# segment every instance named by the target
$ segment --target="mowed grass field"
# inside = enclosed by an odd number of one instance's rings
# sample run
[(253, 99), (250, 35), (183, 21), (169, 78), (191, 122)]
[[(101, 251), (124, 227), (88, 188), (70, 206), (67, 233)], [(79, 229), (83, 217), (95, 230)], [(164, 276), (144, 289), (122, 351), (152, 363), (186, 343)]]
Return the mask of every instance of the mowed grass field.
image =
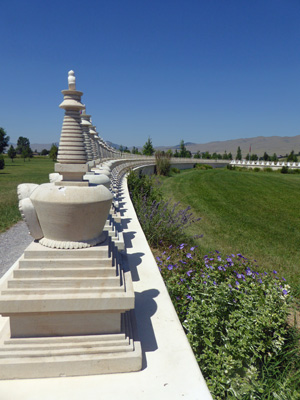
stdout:
[(54, 162), (50, 159), (46, 157), (33, 157), (29, 162), (28, 159), (24, 162), (22, 158), (16, 158), (13, 162), (5, 155), (5, 168), (0, 171), (0, 233), (6, 230), (21, 219), (21, 216), (18, 207), (17, 186), (22, 183), (35, 183), (39, 184), (49, 182), (48, 174), (54, 172)]
[(239, 253), (252, 260), (256, 260), (260, 271), (277, 271), (279, 277), (284, 276), (296, 291), (298, 297), (300, 293), (300, 175), (286, 175), (278, 173), (230, 171), (226, 169), (202, 170), (194, 170), (185, 171), (163, 180), (162, 189), (165, 197), (180, 202), (184, 205), (190, 205), (195, 215), (202, 218), (197, 224), (190, 228), (190, 234), (203, 234), (203, 238), (198, 239), (198, 243), (204, 254), (208, 252), (217, 250), (225, 254), (235, 254)]

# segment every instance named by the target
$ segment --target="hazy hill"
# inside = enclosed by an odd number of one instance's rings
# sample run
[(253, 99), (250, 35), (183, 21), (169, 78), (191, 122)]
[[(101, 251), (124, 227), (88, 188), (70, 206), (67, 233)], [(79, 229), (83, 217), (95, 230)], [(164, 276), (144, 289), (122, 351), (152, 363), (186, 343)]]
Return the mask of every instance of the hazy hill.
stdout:
[[(297, 154), (300, 150), (300, 135), (291, 137), (285, 136), (284, 137), (276, 136), (266, 137), (262, 136), (251, 138), (238, 139), (222, 141), (217, 141), (200, 144), (190, 143), (185, 143), (186, 148), (194, 154), (198, 151), (203, 152), (207, 151), (211, 153), (219, 153), (223, 154), (226, 149), (227, 153), (231, 152), (233, 156), (235, 156), (239, 145), (241, 148), (243, 157), (245, 157), (249, 151), (251, 145), (251, 153), (262, 156), (265, 151), (271, 156), (274, 152), (278, 155), (284, 155), (291, 152), (293, 149)], [(156, 147), (162, 150), (170, 149), (174, 150), (180, 146), (176, 145), (177, 146), (172, 146)]]
[[(217, 141), (200, 144), (188, 142), (185, 143), (186, 148), (194, 154), (198, 151), (203, 152), (218, 153), (223, 154), (226, 149), (227, 153), (231, 152), (233, 156), (235, 156), (239, 145), (241, 148), (243, 157), (245, 157), (249, 151), (251, 145), (251, 154), (258, 154), (258, 156), (262, 156), (265, 151), (271, 156), (274, 152), (278, 155), (284, 155), (291, 152), (293, 149), (297, 154), (300, 150), (300, 135), (296, 136), (274, 136), (268, 137), (260, 136), (252, 138), (237, 139), (222, 141)], [(33, 151), (36, 150), (39, 152), (44, 149), (50, 150), (52, 143), (44, 144), (32, 143), (31, 147)], [(166, 150), (170, 149), (173, 151), (180, 148), (179, 144), (172, 146), (155, 146), (155, 149)], [(114, 148), (119, 149), (120, 145), (107, 141), (108, 144)], [(139, 146), (139, 150), (142, 151), (142, 146)], [(15, 148), (17, 144), (13, 144)], [(127, 144), (123, 144), (124, 148)], [(130, 151), (133, 147), (129, 147)]]

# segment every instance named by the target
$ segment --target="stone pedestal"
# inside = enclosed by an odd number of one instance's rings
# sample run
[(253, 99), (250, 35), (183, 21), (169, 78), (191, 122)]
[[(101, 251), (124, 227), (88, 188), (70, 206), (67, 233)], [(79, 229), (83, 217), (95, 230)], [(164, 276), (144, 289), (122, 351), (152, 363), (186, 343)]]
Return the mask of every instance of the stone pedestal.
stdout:
[(0, 339), (0, 379), (82, 375), (104, 373), (138, 371), (141, 367), (141, 347), (135, 336), (135, 318), (133, 313), (134, 303), (134, 292), (129, 271), (123, 268), (120, 254), (108, 236), (104, 244), (86, 249), (69, 250), (47, 249), (43, 246), (34, 242), (27, 248), (18, 263), (1, 286), (0, 311), (3, 317), (8, 317)]

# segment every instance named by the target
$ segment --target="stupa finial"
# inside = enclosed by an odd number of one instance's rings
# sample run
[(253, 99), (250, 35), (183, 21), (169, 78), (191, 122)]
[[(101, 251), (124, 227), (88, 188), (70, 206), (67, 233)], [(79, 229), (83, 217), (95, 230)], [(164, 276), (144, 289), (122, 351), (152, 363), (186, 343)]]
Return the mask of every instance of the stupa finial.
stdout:
[(75, 74), (73, 70), (70, 70), (68, 73), (68, 82), (69, 90), (76, 90), (76, 81)]

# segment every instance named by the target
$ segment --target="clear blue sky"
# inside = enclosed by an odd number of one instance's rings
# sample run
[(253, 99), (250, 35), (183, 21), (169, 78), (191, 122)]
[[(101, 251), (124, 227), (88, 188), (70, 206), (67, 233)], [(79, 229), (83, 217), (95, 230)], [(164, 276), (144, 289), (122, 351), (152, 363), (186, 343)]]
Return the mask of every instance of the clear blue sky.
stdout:
[(73, 68), (77, 79), (77, 89), (84, 92), (82, 100), (102, 137), (115, 143), (130, 146), (142, 146), (150, 136), (154, 145), (177, 145), (182, 138), (185, 142), (205, 143), (211, 141), (260, 136), (294, 136), (300, 134), (300, 0), (93, 0), (81, 1), (1, 0), (0, 47), (1, 51), (0, 76), (0, 126), (4, 127), (14, 143), (19, 136), (29, 137), (31, 143), (50, 143), (59, 141), (64, 112), (58, 106), (62, 100), (61, 90), (67, 89), (67, 71)]

